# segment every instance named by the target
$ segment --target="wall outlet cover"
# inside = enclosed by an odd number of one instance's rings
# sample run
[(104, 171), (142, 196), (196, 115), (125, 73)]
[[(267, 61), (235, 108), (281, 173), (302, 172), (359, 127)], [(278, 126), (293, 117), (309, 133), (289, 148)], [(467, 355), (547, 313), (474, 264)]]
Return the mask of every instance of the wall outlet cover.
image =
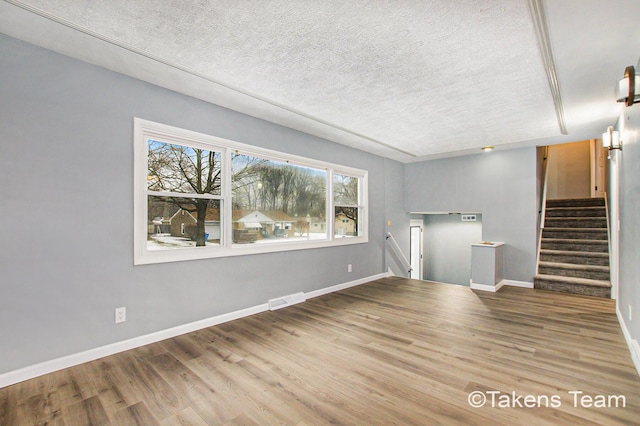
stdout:
[(115, 308), (115, 323), (119, 323), (127, 321), (126, 320), (126, 307)]

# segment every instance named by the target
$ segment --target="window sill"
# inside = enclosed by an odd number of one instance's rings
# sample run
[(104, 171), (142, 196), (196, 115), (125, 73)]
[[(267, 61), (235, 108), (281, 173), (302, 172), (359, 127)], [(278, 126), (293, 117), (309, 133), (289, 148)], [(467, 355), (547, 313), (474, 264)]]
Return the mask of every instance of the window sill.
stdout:
[(141, 265), (162, 263), (228, 257), (272, 253), (298, 250), (345, 246), (350, 245), (368, 243), (368, 237), (363, 236), (361, 237), (347, 237), (341, 238), (337, 237), (332, 240), (327, 240), (273, 243), (263, 244), (258, 243), (240, 244), (234, 244), (231, 248), (223, 246), (219, 246), (148, 251), (144, 248), (135, 247), (135, 252), (134, 265)]

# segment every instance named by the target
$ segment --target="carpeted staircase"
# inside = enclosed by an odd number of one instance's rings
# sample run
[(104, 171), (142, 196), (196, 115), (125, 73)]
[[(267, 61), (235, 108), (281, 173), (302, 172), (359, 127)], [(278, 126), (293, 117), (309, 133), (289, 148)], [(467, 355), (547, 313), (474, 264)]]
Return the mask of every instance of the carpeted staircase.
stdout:
[(538, 273), (534, 280), (534, 288), (577, 294), (610, 298), (611, 294), (607, 221), (605, 202), (603, 198), (547, 200), (544, 228), (542, 235)]

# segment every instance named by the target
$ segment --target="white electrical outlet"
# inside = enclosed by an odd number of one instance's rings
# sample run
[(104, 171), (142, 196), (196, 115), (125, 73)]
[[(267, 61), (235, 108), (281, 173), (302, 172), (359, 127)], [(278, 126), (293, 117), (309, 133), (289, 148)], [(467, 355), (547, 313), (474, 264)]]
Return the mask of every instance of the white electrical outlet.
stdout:
[(115, 308), (115, 323), (119, 323), (127, 321), (126, 320), (126, 307)]
[(352, 264), (348, 264), (348, 272), (352, 272)]
[(632, 305), (630, 304), (628, 305), (629, 315), (629, 321), (632, 321)]

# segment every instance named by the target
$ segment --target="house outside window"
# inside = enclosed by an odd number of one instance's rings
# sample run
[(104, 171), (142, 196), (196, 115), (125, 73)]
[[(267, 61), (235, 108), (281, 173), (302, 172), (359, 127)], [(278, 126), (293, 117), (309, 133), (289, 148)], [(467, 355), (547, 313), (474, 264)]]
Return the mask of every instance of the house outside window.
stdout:
[(234, 222), (234, 243), (237, 243), (235, 236), (247, 234), (247, 223), (259, 224), (260, 231), (256, 237), (256, 241), (275, 238), (284, 239), (288, 242), (315, 240), (329, 240), (327, 232), (311, 232), (309, 218), (314, 217), (326, 218), (326, 214), (328, 173), (326, 169), (308, 166), (290, 161), (281, 161), (238, 152), (232, 155), (232, 174), (233, 202), (234, 208), (250, 211), (254, 211), (253, 215)]
[(142, 264), (313, 248), (367, 242), (366, 203), (367, 171), (277, 152), (140, 119), (134, 119), (135, 180), (134, 225), (134, 264)]

